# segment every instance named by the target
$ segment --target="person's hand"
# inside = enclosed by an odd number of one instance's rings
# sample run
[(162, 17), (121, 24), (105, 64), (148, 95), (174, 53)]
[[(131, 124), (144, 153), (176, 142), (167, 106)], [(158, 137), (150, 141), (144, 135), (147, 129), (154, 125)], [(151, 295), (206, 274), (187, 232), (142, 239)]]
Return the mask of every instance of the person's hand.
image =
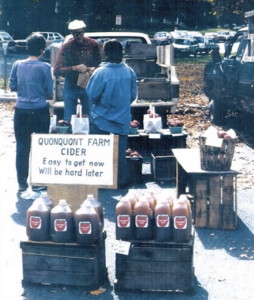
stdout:
[(76, 71), (80, 73), (85, 73), (86, 72), (88, 68), (83, 64), (79, 64), (81, 65), (73, 66), (72, 69), (74, 71)]
[(90, 74), (91, 76), (95, 70), (95, 67), (90, 67), (89, 66), (88, 71)]

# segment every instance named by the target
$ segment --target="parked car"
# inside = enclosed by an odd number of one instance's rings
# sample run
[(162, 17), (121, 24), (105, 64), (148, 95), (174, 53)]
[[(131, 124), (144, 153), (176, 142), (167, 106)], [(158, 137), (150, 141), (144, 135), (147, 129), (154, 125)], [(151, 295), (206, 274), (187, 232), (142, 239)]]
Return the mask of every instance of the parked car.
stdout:
[[(60, 33), (56, 32), (38, 32), (41, 34), (45, 37), (46, 41), (46, 47), (53, 43), (54, 42), (60, 40), (64, 41), (64, 38)], [(26, 39), (22, 40), (14, 40), (15, 42), (17, 52), (22, 52), (22, 53), (26, 52), (27, 41), (30, 36), (36, 32), (32, 32)]]
[(195, 31), (189, 31), (188, 34), (189, 37), (203, 37), (203, 34), (201, 32)]
[(174, 51), (174, 53), (175, 57), (180, 56), (184, 56), (188, 57), (191, 55), (192, 55), (196, 56), (198, 52), (199, 46), (198, 42), (194, 39), (184, 38), (178, 38), (173, 41)]
[(210, 38), (202, 36), (194, 36), (196, 37), (192, 37), (197, 40), (199, 46), (198, 51), (199, 53), (203, 53), (208, 54), (211, 50), (219, 47), (212, 38)]
[(161, 32), (156, 32), (153, 37), (156, 40), (164, 40), (162, 41), (167, 40), (172, 41), (173, 39), (173, 37), (171, 33), (166, 31), (159, 31)]
[(167, 39), (160, 39), (152, 38), (151, 41), (153, 45), (159, 46), (163, 46), (172, 44), (172, 41)]
[(214, 39), (214, 35), (215, 37), (217, 33), (213, 32), (207, 32), (204, 34), (204, 38), (205, 37), (209, 38)]
[(171, 32), (170, 32), (174, 39), (179, 38), (188, 37), (188, 31), (179, 30), (175, 30)]
[(15, 42), (14, 42), (12, 37), (5, 31), (0, 31), (0, 49), (1, 53), (3, 51), (5, 47), (8, 47), (7, 51), (10, 52), (14, 52), (16, 50), (15, 46)]
[(220, 42), (224, 42), (228, 39), (230, 39), (237, 33), (233, 31), (218, 31), (214, 37), (215, 42), (219, 43)]
[(44, 53), (40, 59), (42, 61), (49, 63), (51, 63), (51, 57), (52, 47), (60, 49), (63, 43), (63, 42), (62, 38), (61, 40), (58, 40), (52, 43), (47, 47), (46, 48), (44, 52)]

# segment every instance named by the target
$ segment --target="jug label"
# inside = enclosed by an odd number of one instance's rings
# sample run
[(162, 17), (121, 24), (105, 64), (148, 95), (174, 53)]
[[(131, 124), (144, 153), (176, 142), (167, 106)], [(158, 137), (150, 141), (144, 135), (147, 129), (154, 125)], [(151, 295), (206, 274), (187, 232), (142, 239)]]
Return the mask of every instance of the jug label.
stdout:
[(161, 227), (166, 228), (164, 227), (169, 227), (169, 215), (163, 214), (159, 214), (161, 215), (157, 215), (156, 222), (157, 227)]
[(174, 219), (174, 228), (177, 229), (186, 229), (187, 227), (187, 217), (183, 216), (175, 216)]
[(135, 223), (136, 227), (141, 228), (147, 228), (148, 226), (148, 216), (146, 215), (137, 215), (135, 219)]
[(90, 222), (85, 222), (85, 221), (83, 222), (79, 222), (79, 233), (82, 234), (91, 234), (92, 232), (92, 226)]
[(41, 229), (42, 221), (41, 217), (35, 216), (31, 216), (30, 219), (30, 228), (33, 229)]
[(128, 215), (121, 215), (117, 216), (117, 226), (121, 228), (129, 228), (130, 226), (130, 216)]
[(60, 232), (68, 231), (67, 230), (67, 220), (65, 219), (56, 219), (54, 222), (54, 227), (55, 231)]

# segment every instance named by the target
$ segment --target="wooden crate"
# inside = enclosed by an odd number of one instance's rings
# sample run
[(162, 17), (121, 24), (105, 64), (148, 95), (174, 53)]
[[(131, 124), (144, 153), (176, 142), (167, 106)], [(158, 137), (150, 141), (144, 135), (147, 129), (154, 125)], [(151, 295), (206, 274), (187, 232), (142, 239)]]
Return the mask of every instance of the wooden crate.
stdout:
[(131, 158), (127, 158), (128, 164), (129, 169), (130, 179), (132, 183), (142, 183), (143, 180), (142, 175), (142, 170), (143, 158), (141, 157), (129, 157)]
[(201, 168), (204, 170), (213, 171), (229, 171), (231, 167), (233, 157), (235, 148), (235, 146), (238, 140), (237, 138), (233, 139), (223, 139), (221, 148), (209, 146), (206, 145), (206, 137), (199, 137), (200, 151), (201, 164)]
[(51, 242), (41, 242), (23, 241), (19, 244), (22, 250), (23, 280), (23, 283), (51, 284), (62, 285), (83, 286), (81, 287), (87, 290), (94, 290), (99, 288), (103, 283), (107, 275), (105, 260), (105, 243), (106, 233), (104, 232), (103, 236), (99, 242), (90, 246), (86, 246), (77, 244), (58, 244)]
[(237, 179), (236, 175), (228, 174), (218, 174), (190, 175), (190, 192), (194, 197), (194, 209), (193, 214), (194, 222), (196, 227), (214, 229), (235, 230), (237, 226)]
[(151, 153), (152, 159), (152, 173), (155, 181), (172, 181), (176, 179), (176, 161), (174, 155), (157, 156), (153, 153)]
[(173, 155), (171, 149), (176, 148), (186, 148), (186, 139), (188, 135), (187, 133), (180, 133), (179, 135), (163, 134), (162, 133), (159, 139), (155, 139), (149, 138), (148, 140), (148, 144), (149, 150), (155, 154), (157, 156)]
[(164, 292), (174, 291), (190, 293), (194, 293), (194, 278), (193, 255), (194, 235), (192, 235), (190, 241), (187, 243), (178, 243), (170, 242), (166, 243), (150, 242), (132, 242), (131, 245), (129, 255), (116, 254), (116, 278), (114, 286), (116, 293), (121, 292), (159, 291)]

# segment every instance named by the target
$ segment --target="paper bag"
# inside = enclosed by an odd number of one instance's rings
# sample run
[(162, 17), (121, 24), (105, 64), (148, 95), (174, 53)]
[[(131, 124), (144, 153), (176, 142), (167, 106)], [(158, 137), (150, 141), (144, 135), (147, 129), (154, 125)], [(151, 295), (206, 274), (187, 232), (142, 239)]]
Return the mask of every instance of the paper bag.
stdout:
[(162, 127), (162, 122), (161, 117), (150, 117), (150, 115), (149, 114), (145, 114), (143, 118), (144, 129), (146, 133), (159, 133), (161, 131)]
[(57, 121), (57, 116), (56, 115), (52, 115), (50, 116), (50, 120), (49, 133), (50, 133), (53, 131), (51, 130), (55, 128), (57, 124), (56, 125)]
[(71, 121), (72, 129), (72, 133), (75, 134), (89, 134), (90, 127), (89, 124), (89, 118), (87, 117), (83, 117), (82, 114), (82, 107), (79, 103), (77, 106), (77, 115), (72, 115)]
[(88, 71), (84, 73), (80, 73), (78, 77), (77, 85), (82, 88), (85, 89), (86, 89), (88, 83), (91, 76), (89, 72)]

